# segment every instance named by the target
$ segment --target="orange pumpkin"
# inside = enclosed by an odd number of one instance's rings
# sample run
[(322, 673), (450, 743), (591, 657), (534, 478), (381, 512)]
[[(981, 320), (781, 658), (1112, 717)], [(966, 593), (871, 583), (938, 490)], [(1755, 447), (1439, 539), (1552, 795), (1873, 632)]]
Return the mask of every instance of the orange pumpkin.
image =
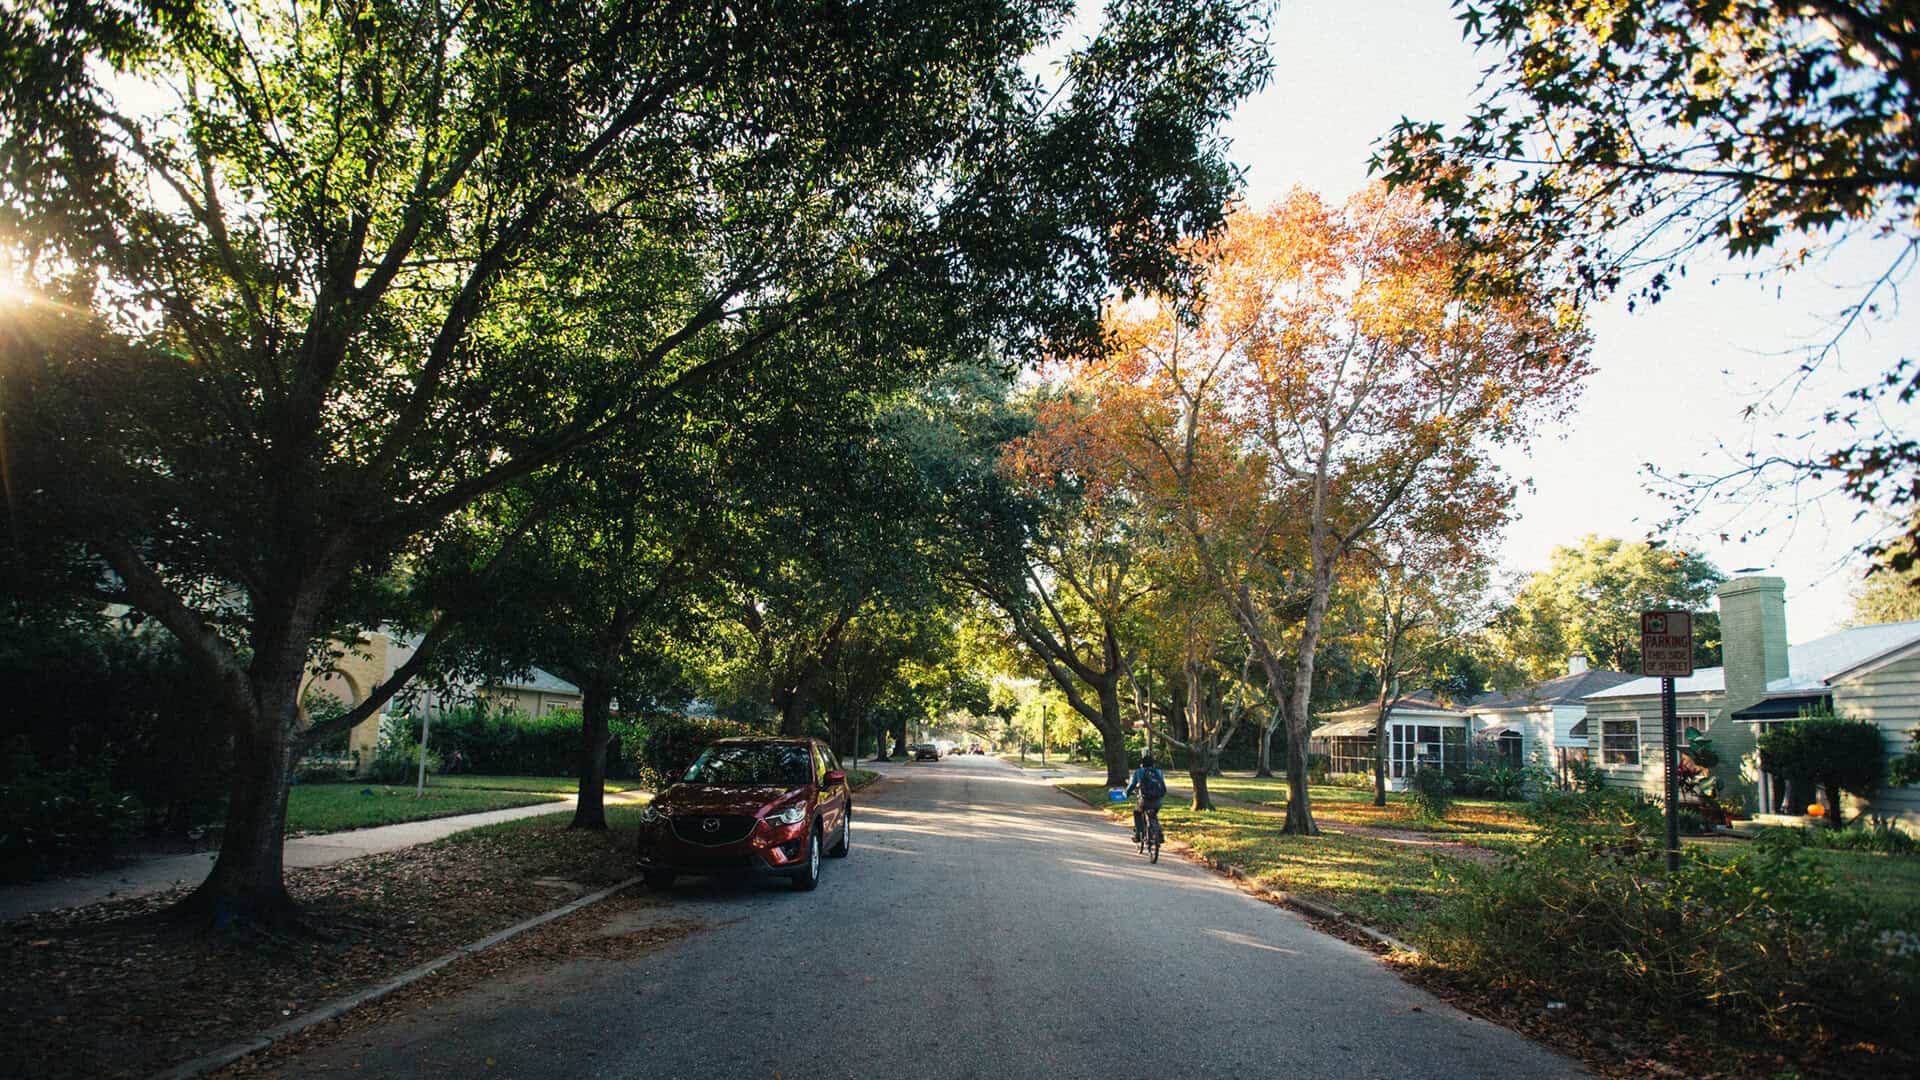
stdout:
[(1817, 819), (1822, 818), (1827, 814), (1824, 805), (1816, 803), (1808, 807), (1806, 816)]

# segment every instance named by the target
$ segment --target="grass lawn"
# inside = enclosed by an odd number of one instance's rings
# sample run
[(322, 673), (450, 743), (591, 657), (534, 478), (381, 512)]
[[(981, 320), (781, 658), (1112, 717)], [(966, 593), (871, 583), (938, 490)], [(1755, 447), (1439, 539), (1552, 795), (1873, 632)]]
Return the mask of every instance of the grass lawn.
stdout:
[[(1804, 847), (1797, 850), (1799, 857), (1825, 869), (1843, 887), (1858, 896), (1875, 909), (1911, 928), (1920, 930), (1920, 856), (1884, 854), (1873, 852)], [(1687, 837), (1683, 843), (1731, 856), (1749, 849), (1751, 841), (1719, 837)]]
[(348, 783), (340, 784), (300, 784), (290, 790), (287, 820), (287, 833), (322, 833), (457, 815), (554, 801), (552, 796), (533, 792), (428, 788), (423, 798), (416, 798), (414, 788)]
[(848, 782), (851, 790), (858, 791), (870, 784), (881, 776), (880, 772), (855, 768), (847, 770)]
[[(1297, 895), (1351, 913), (1364, 922), (1389, 932), (1404, 933), (1419, 922), (1422, 911), (1432, 906), (1444, 884), (1433, 875), (1434, 859), (1446, 858), (1419, 848), (1354, 835), (1288, 836), (1281, 832), (1282, 819), (1270, 813), (1226, 805), (1211, 813), (1197, 814), (1171, 799), (1161, 809), (1162, 824), (1169, 838), (1183, 842), (1208, 859), (1223, 860), (1243, 868), (1249, 879), (1267, 889)], [(1117, 818), (1128, 819), (1131, 803), (1108, 804), (1104, 784), (1071, 783), (1060, 785), (1064, 790)]]
[(1803, 849), (1805, 855), (1830, 872), (1844, 885), (1853, 888), (1867, 903), (1891, 916), (1903, 919), (1908, 928), (1920, 929), (1920, 856), (1823, 849)]
[[(503, 776), (457, 774), (429, 776), (429, 787), (510, 791), (570, 795), (577, 794), (578, 777)], [(610, 780), (604, 782), (604, 791), (609, 794), (642, 790), (639, 780)]]
[[(1535, 830), (1520, 814), (1521, 803), (1474, 798), (1456, 798), (1446, 820), (1435, 822), (1418, 819), (1403, 794), (1388, 792), (1386, 807), (1374, 807), (1372, 789), (1365, 790), (1337, 785), (1311, 785), (1309, 790), (1316, 821), (1325, 824), (1371, 826), (1439, 834), (1448, 838), (1477, 843), (1496, 838), (1523, 839)], [(1283, 809), (1288, 802), (1285, 780), (1226, 775), (1209, 779), (1210, 792), (1241, 801)]]

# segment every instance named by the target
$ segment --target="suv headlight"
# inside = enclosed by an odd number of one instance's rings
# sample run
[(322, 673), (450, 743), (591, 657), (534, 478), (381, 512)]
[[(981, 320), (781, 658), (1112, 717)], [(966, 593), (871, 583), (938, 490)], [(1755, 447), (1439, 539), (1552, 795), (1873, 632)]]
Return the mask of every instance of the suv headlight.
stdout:
[(653, 823), (666, 821), (669, 816), (664, 810), (658, 809), (651, 803), (640, 808), (639, 818), (642, 823)]
[(795, 805), (768, 815), (765, 819), (769, 824), (781, 826), (789, 826), (801, 823), (806, 818), (806, 810), (804, 806)]

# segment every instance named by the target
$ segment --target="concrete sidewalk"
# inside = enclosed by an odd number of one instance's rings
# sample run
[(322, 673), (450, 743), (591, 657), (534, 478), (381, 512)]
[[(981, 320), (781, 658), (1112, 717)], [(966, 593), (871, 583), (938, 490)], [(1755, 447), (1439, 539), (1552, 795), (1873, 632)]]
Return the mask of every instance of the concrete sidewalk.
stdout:
[[(107, 900), (144, 896), (203, 881), (210, 872), (218, 853), (208, 852), (150, 858), (98, 874), (59, 879), (0, 889), (0, 923), (42, 912), (83, 906)], [(290, 839), (285, 840), (283, 862), (288, 867), (322, 867), (366, 855), (398, 850), (495, 823), (573, 810), (576, 799), (570, 796), (546, 803)], [(634, 802), (639, 792), (606, 795), (608, 806)]]

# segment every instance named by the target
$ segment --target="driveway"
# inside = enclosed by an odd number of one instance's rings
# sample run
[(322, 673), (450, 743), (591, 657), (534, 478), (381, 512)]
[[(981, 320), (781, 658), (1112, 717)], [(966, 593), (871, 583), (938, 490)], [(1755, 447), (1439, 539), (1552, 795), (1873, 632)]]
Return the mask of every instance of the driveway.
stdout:
[(1033, 775), (988, 757), (955, 757), (936, 763), (900, 765), (856, 804), (851, 858), (826, 863), (817, 893), (793, 893), (781, 883), (735, 885), (684, 878), (664, 905), (633, 913), (638, 919), (697, 919), (708, 928), (636, 959), (580, 961), (512, 977), (308, 1052), (284, 1066), (290, 1075), (721, 1078), (905, 1077), (1127, 1080), (1152, 1077), (1559, 1077), (1582, 1072), (1577, 1064), (1498, 1026), (1469, 1017), (1399, 980), (1371, 956), (1175, 857), (1148, 866), (1120, 828)]

